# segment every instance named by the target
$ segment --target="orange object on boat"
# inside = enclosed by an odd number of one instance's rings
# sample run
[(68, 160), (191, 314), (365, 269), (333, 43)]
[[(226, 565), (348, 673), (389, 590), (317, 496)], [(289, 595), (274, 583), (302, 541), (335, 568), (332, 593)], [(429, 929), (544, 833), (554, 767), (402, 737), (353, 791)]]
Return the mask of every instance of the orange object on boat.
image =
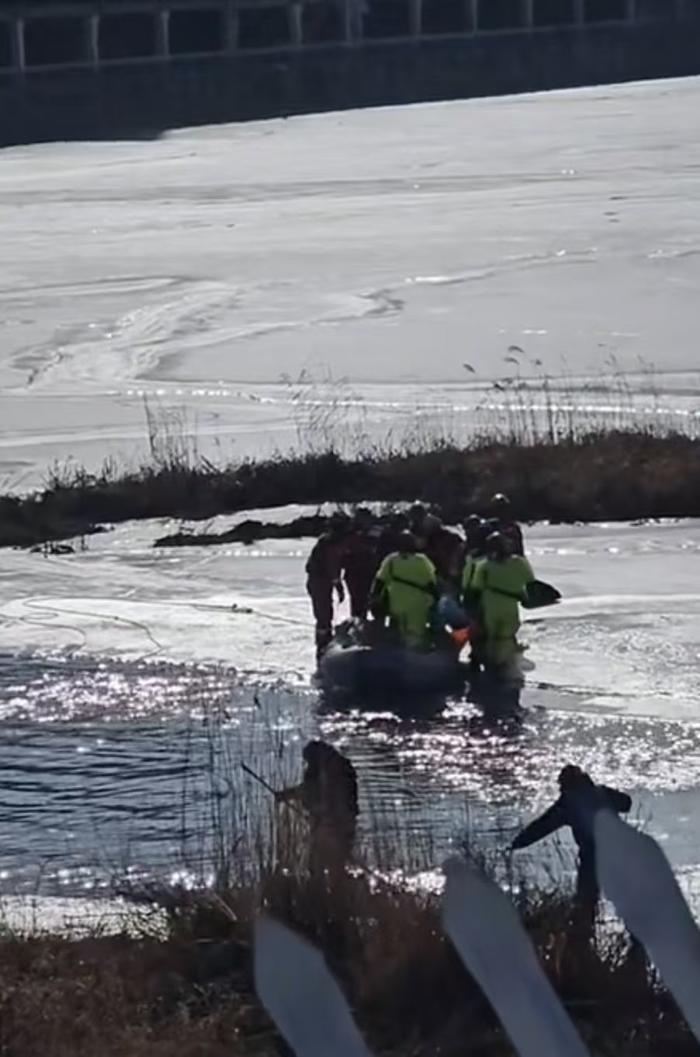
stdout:
[(470, 627), (464, 627), (466, 628), (454, 629), (450, 632), (452, 640), (460, 649), (464, 647), (469, 640), (470, 636)]

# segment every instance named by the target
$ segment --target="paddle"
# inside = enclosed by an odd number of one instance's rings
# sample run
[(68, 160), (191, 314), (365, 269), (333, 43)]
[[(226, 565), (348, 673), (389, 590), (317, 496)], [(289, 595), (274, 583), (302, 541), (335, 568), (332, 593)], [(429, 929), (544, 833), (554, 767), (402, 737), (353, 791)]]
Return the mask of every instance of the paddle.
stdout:
[(522, 603), (523, 607), (527, 609), (534, 609), (552, 605), (558, 603), (562, 597), (560, 592), (553, 586), (545, 582), (538, 580), (533, 580), (526, 586), (525, 599)]

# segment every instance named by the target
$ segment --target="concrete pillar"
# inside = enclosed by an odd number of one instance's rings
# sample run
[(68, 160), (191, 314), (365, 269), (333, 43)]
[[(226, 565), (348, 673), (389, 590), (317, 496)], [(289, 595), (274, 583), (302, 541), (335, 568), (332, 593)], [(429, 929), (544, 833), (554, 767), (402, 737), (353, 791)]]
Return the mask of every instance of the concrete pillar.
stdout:
[(302, 7), (302, 3), (294, 3), (289, 5), (288, 12), (290, 40), (294, 46), (299, 47), (303, 45), (303, 30)]
[(410, 36), (419, 37), (422, 33), (422, 16), (423, 0), (408, 0), (409, 4)]
[(576, 24), (583, 25), (586, 20), (585, 0), (573, 0), (574, 6), (574, 15)]
[(521, 0), (521, 17), (523, 26), (531, 29), (534, 24), (534, 0)]
[(479, 17), (480, 9), (480, 0), (467, 0), (468, 8), (468, 15), (469, 23), (472, 32), (478, 32), (480, 27), (480, 21)]
[(85, 33), (87, 60), (94, 66), (99, 65), (100, 56), (99, 53), (99, 34), (100, 16), (97, 14), (93, 14), (86, 19), (85, 26)]
[(170, 12), (167, 10), (161, 10), (156, 13), (156, 52), (158, 56), (165, 58), (170, 58), (170, 49), (169, 30)]
[(230, 1), (224, 9), (224, 51), (228, 53), (234, 52), (238, 49), (239, 33), (239, 19), (238, 8)]
[(20, 18), (13, 20), (12, 27), (12, 50), (13, 66), (21, 71), (25, 70), (26, 64), (25, 39), (24, 32), (24, 20)]
[(363, 16), (362, 12), (363, 4), (363, 0), (343, 0), (344, 37), (345, 43), (354, 43), (361, 40), (363, 36)]

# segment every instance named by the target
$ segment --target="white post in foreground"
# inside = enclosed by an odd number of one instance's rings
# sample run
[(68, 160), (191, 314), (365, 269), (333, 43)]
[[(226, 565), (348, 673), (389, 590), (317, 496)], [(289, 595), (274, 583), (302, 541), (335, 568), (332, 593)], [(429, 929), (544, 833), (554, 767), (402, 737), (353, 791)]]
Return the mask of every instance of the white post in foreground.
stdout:
[(587, 1050), (544, 973), (531, 942), (511, 901), (496, 884), (472, 870), (462, 860), (454, 859), (445, 864), (447, 882), (443, 905), (443, 926), (456, 948), (464, 964), (486, 995), (520, 1057), (588, 1057)]
[(257, 994), (282, 1035), (298, 1057), (372, 1057), (353, 1020), (345, 998), (321, 955), (313, 946), (279, 923), (264, 917), (257, 922), (255, 932), (254, 974)]
[(649, 836), (639, 833), (609, 810), (599, 810), (594, 821), (598, 877), (602, 889), (615, 906), (630, 932), (644, 945), (651, 960), (674, 997), (696, 1038), (700, 1041), (700, 932), (684, 898), (668, 861), (659, 845)]

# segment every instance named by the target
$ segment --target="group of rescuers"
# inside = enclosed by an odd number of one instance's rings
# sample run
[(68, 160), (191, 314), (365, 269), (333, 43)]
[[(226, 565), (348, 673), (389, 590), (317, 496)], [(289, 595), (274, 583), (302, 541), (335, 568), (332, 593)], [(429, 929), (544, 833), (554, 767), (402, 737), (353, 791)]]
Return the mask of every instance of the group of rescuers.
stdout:
[(371, 612), (374, 627), (388, 626), (402, 645), (416, 649), (430, 649), (441, 632), (434, 618), (437, 602), (445, 596), (458, 600), (468, 621), (472, 666), (496, 668), (510, 664), (518, 650), (519, 605), (525, 598), (526, 587), (534, 580), (533, 570), (524, 555), (523, 534), (512, 514), (510, 500), (500, 492), (491, 499), (487, 518), (471, 515), (463, 524), (464, 536), (444, 526), (440, 518), (417, 502), (405, 513), (397, 513), (381, 528), (369, 509), (359, 509), (353, 518), (340, 512), (331, 516), (328, 531), (317, 540), (306, 565), (307, 585), (315, 619), (317, 655), (321, 656), (333, 636), (334, 596), (342, 603), (347, 590), (352, 618), (363, 623)]
[[(279, 802), (292, 804), (307, 816), (310, 828), (309, 867), (313, 874), (334, 875), (352, 860), (359, 809), (357, 773), (352, 763), (330, 744), (319, 740), (308, 742), (303, 752), (304, 772), (301, 784), (276, 793)], [(559, 796), (544, 813), (526, 826), (513, 840), (510, 847), (514, 851), (528, 847), (564, 827), (570, 828), (578, 850), (577, 901), (583, 910), (593, 916), (599, 897), (593, 822), (597, 810), (606, 809), (618, 814), (627, 814), (633, 803), (627, 794), (605, 785), (597, 785), (580, 767), (569, 764), (562, 769), (558, 778)]]

